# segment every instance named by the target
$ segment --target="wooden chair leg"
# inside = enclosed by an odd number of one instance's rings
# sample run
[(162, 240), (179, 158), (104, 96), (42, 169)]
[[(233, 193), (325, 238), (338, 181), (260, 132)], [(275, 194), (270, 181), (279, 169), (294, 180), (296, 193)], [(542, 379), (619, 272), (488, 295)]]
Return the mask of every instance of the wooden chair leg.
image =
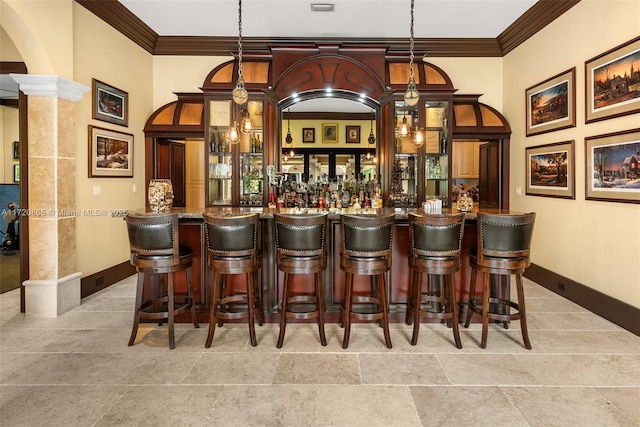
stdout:
[(255, 314), (254, 301), (254, 288), (253, 277), (254, 277), (252, 273), (247, 273), (246, 275), (247, 295), (246, 295), (248, 315), (248, 321), (250, 337), (250, 341), (252, 346), (257, 346), (257, 342), (255, 332), (255, 327), (254, 318)]
[(486, 348), (487, 337), (488, 329), (488, 320), (489, 302), (490, 288), (489, 284), (490, 280), (490, 276), (488, 272), (484, 274), (483, 289), (482, 317), (482, 325), (481, 348)]
[(412, 334), (411, 345), (417, 345), (420, 323), (420, 312), (422, 305), (422, 288), (423, 274), (420, 272), (414, 272), (413, 275), (414, 279), (413, 281), (412, 288), (413, 292), (411, 296), (413, 304), (412, 310), (413, 318), (413, 332)]
[(525, 300), (523, 289), (522, 276), (521, 274), (516, 274), (516, 282), (518, 297), (518, 303), (519, 309), (521, 316), (520, 320), (523, 339), (525, 348), (529, 350), (532, 348), (529, 339), (527, 327)]
[(386, 347), (390, 349), (392, 348), (392, 344), (390, 336), (389, 323), (388, 310), (386, 292), (386, 283), (385, 276), (382, 274), (378, 276), (380, 283), (378, 283), (378, 290), (380, 302), (381, 309), (383, 314), (382, 316), (383, 328)]
[(347, 349), (349, 344), (351, 324), (351, 303), (353, 288), (353, 274), (346, 273), (345, 288), (346, 286), (345, 297), (345, 305), (343, 317), (344, 333), (342, 348)]
[(191, 269), (193, 267), (188, 267), (186, 270), (186, 278), (187, 282), (188, 296), (191, 302), (191, 312), (192, 322), (195, 328), (199, 328), (199, 324), (197, 318), (196, 308), (196, 304), (194, 296)]
[(279, 335), (277, 343), (277, 348), (281, 348), (283, 344), (286, 328), (287, 321), (286, 317), (288, 304), (289, 292), (289, 273), (284, 272), (284, 278), (283, 291), (281, 307), (280, 316), (280, 328)]
[(319, 334), (322, 346), (326, 346), (327, 342), (325, 333), (324, 320), (324, 301), (323, 290), (322, 288), (323, 286), (320, 272), (315, 272), (314, 275), (314, 280), (315, 284), (317, 305), (318, 313), (318, 322)]
[(219, 273), (213, 273), (212, 298), (210, 310), (209, 328), (206, 342), (205, 347), (210, 348), (214, 336), (215, 330), (216, 325), (218, 321), (217, 316), (217, 309), (221, 283), (220, 285), (221, 278)]
[(449, 306), (450, 304), (449, 310), (452, 314), (451, 321), (452, 326), (454, 335), (455, 344), (458, 349), (462, 348), (461, 340), (460, 340), (458, 312), (455, 289), (455, 274), (452, 273), (445, 278), (445, 288), (448, 288), (449, 293), (448, 302)]
[(264, 311), (262, 304), (262, 300), (260, 297), (260, 293), (258, 275), (258, 269), (252, 273), (254, 277), (254, 304), (256, 316), (256, 320), (259, 326), (263, 326), (265, 322), (265, 318)]
[(173, 277), (173, 273), (168, 273), (168, 290), (167, 288), (168, 296), (168, 304), (167, 308), (168, 314), (168, 322), (169, 342), (169, 348), (174, 350), (175, 346), (174, 323), (175, 309)]
[(139, 312), (142, 302), (142, 296), (144, 285), (144, 273), (138, 273), (137, 281), (136, 294), (132, 332), (127, 346), (131, 346), (134, 344), (137, 334), (139, 323)]
[(465, 328), (468, 328), (474, 311), (471, 310), (471, 302), (475, 297), (476, 284), (477, 276), (477, 269), (472, 268), (471, 275), (471, 279), (467, 307), (466, 319), (464, 325)]
[(414, 298), (415, 274), (414, 269), (410, 267), (409, 272), (407, 299), (406, 311), (405, 318), (405, 322), (407, 325), (411, 325), (413, 321), (413, 317), (414, 303), (413, 297)]

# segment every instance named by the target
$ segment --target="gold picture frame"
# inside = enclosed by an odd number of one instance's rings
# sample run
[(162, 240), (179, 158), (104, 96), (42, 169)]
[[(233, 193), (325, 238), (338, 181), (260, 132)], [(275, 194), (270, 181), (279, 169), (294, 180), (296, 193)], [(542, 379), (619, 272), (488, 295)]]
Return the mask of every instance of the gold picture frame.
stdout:
[(322, 143), (338, 143), (338, 124), (332, 123), (322, 123)]

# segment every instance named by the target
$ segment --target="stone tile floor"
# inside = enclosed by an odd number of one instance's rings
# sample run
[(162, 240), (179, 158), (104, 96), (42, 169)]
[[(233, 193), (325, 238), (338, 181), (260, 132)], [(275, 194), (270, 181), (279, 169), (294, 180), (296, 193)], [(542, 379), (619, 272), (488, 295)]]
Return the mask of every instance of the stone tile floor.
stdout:
[(217, 329), (212, 348), (204, 349), (208, 324), (196, 330), (190, 323), (176, 326), (176, 350), (168, 351), (166, 329), (149, 324), (141, 325), (136, 346), (128, 347), (135, 285), (131, 277), (83, 300), (80, 306), (55, 319), (30, 319), (19, 313), (18, 290), (0, 295), (0, 426), (30, 426), (410, 426), (636, 426), (640, 425), (640, 338), (531, 282), (525, 282), (532, 351), (522, 347), (518, 321), (507, 330), (492, 324), (486, 350), (479, 349), (480, 329), (477, 323), (461, 331), (463, 348), (459, 350), (454, 347), (451, 330), (441, 324), (422, 324), (418, 346), (410, 346), (411, 326), (392, 324), (393, 350), (385, 349), (381, 329), (371, 324), (354, 324), (349, 349), (341, 349), (342, 331), (337, 324), (327, 324), (328, 347), (320, 346), (316, 324), (289, 324), (283, 349), (276, 349), (277, 324), (257, 327), (258, 347), (251, 347), (245, 324), (229, 324)]

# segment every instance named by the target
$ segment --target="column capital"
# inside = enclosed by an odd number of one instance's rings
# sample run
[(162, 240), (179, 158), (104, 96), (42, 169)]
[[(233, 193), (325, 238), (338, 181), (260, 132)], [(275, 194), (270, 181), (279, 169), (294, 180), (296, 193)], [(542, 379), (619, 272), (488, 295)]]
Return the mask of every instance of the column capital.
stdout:
[(76, 102), (81, 100), (83, 95), (91, 89), (89, 87), (56, 75), (15, 74), (15, 73), (8, 74), (19, 84), (19, 88), (27, 95), (56, 97)]

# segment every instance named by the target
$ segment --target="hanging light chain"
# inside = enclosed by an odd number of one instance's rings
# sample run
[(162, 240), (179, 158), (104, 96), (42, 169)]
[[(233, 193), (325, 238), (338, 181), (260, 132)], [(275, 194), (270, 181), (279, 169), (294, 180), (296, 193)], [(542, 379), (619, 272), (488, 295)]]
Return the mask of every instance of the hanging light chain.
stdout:
[(410, 82), (414, 82), (414, 72), (413, 68), (414, 58), (414, 0), (411, 0), (410, 17), (410, 74)]
[(239, 0), (239, 5), (238, 14), (239, 18), (238, 23), (238, 80), (243, 79), (242, 70), (242, 56), (243, 52), (242, 47), (242, 0)]

